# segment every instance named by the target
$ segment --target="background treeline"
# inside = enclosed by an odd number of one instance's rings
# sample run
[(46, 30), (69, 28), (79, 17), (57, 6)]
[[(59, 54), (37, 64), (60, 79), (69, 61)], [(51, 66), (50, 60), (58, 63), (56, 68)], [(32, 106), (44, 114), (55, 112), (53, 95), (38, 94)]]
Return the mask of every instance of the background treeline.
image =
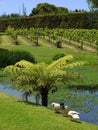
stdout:
[(18, 14), (13, 14), (13, 13), (10, 15), (4, 15), (0, 17), (0, 31), (4, 31), (3, 32), (10, 26), (16, 29), (21, 28), (28, 28), (28, 29), (33, 27), (50, 28), (65, 28), (69, 29), (70, 28), (87, 29), (98, 29), (98, 11), (87, 12), (84, 10), (75, 10), (75, 12), (69, 12), (69, 10), (67, 8), (63, 7), (57, 7), (54, 5), (47, 3), (41, 3), (36, 6), (36, 7), (32, 9), (31, 14), (30, 12), (29, 16), (26, 16), (26, 10), (24, 4), (23, 7), (23, 14), (22, 16)]
[(0, 31), (4, 31), (8, 28), (9, 24), (10, 26), (16, 28), (14, 29), (21, 28), (28, 28), (28, 29), (32, 27), (37, 27), (46, 28), (44, 27), (53, 28), (73, 28), (90, 29), (98, 29), (98, 12), (91, 12), (93, 13), (87, 12), (78, 12), (76, 13), (67, 13), (62, 15), (58, 14), (54, 15), (55, 14), (47, 15), (40, 15), (24, 17), (20, 17), (7, 19), (1, 19), (0, 22)]

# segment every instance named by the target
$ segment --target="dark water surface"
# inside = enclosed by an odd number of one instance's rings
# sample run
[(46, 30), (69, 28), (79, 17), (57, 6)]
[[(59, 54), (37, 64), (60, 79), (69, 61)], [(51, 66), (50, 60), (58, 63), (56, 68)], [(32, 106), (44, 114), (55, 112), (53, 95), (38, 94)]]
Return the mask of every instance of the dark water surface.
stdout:
[[(89, 122), (94, 124), (98, 125), (98, 105), (94, 105), (93, 109), (89, 112), (78, 111), (80, 114), (80, 119), (83, 121)], [(20, 92), (16, 90), (12, 90), (9, 85), (1, 84), (0, 85), (0, 91), (3, 92), (10, 94), (10, 95), (15, 96), (18, 98), (22, 98), (22, 92)], [(30, 101), (34, 103), (37, 101), (35, 100), (34, 96), (32, 96), (29, 98), (29, 102)], [(97, 93), (98, 95), (98, 92), (96, 92)]]

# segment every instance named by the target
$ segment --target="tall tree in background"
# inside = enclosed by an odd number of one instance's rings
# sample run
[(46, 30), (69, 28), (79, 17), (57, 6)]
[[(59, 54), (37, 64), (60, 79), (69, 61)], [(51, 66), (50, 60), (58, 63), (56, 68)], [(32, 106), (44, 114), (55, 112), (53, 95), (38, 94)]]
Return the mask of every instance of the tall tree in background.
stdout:
[(22, 6), (23, 11), (22, 9), (23, 13), (23, 16), (26, 16), (26, 8), (23, 2), (23, 8)]
[(35, 9), (34, 7), (30, 15), (38, 15), (51, 14), (52, 13), (53, 14), (54, 13), (55, 14), (57, 10), (56, 6), (55, 6), (51, 4), (45, 3), (41, 3), (37, 5)]
[(98, 10), (98, 0), (87, 0), (89, 7), (91, 10)]
[(41, 3), (37, 5), (36, 8), (33, 8), (31, 13), (30, 16), (37, 15), (43, 15), (48, 14), (46, 15), (51, 14), (56, 14), (61, 13), (59, 14), (64, 13), (68, 13), (68, 9), (63, 7), (56, 7), (55, 5), (47, 3)]

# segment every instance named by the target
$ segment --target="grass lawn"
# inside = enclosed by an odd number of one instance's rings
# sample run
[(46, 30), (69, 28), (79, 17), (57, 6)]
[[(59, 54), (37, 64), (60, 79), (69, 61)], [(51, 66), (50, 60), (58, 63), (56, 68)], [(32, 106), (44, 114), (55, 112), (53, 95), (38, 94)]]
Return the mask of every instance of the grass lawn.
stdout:
[(93, 86), (92, 87), (94, 86), (92, 85), (97, 85), (98, 87), (98, 65), (85, 65), (87, 66), (82, 66), (75, 69), (75, 70), (79, 72), (79, 73), (82, 77), (83, 82), (82, 80), (80, 84), (83, 85)]
[(42, 106), (38, 106), (34, 104), (29, 104), (22, 102), (18, 102), (16, 98), (13, 97), (6, 94), (0, 92), (0, 130), (98, 130), (98, 126), (96, 125), (84, 122), (80, 123), (74, 122), (69, 119), (71, 118), (65, 117), (64, 118), (62, 114), (55, 114), (53, 110), (47, 108)]
[(38, 62), (42, 62), (44, 61), (48, 63), (50, 63), (52, 60), (53, 56), (59, 53), (64, 53), (66, 55), (72, 55), (74, 56), (74, 60), (76, 61), (85, 60), (83, 61), (88, 61), (90, 65), (91, 64), (97, 64), (98, 66), (98, 55), (95, 53), (84, 51), (79, 50), (75, 50), (71, 48), (63, 47), (65, 48), (57, 48), (53, 47), (41, 46), (35, 47), (23, 45), (13, 46), (5, 45), (5, 46), (3, 45), (1, 46), (0, 47), (1, 48), (3, 48), (13, 50), (22, 50), (27, 51), (32, 54), (36, 58)]
[(19, 44), (29, 46), (33, 45), (32, 44), (32, 42), (23, 36), (19, 35), (18, 35), (17, 39), (19, 43)]
[(2, 35), (1, 37), (0, 35), (0, 39), (1, 45), (15, 45), (15, 43), (14, 39), (11, 39), (13, 38), (7, 35)]

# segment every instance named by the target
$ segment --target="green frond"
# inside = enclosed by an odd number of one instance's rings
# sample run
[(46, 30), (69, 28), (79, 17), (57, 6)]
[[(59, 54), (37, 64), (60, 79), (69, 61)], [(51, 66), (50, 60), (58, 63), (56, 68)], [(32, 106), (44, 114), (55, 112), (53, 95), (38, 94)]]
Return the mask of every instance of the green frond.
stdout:
[(56, 77), (54, 78), (65, 76), (66, 75), (66, 71), (55, 69), (57, 70), (52, 71), (51, 73), (51, 77)]
[(36, 71), (43, 72), (45, 69), (47, 65), (48, 64), (46, 64), (43, 62), (36, 64), (34, 67)]
[(5, 67), (4, 72), (3, 70), (4, 74), (6, 74), (7, 76), (16, 75), (19, 71), (20, 73), (20, 68), (16, 66), (16, 67), (12, 65)]
[(87, 62), (82, 61), (78, 61), (80, 62), (77, 62), (69, 64), (66, 65), (65, 68), (71, 68), (71, 69), (79, 66), (87, 64)]
[(14, 65), (21, 68), (32, 67), (33, 65), (34, 64), (30, 62), (25, 60), (22, 60), (18, 62)]
[(57, 60), (50, 64), (47, 68), (51, 70), (55, 69), (59, 69), (65, 66), (66, 66), (67, 62), (68, 61), (73, 59), (73, 56), (71, 55), (67, 55), (69, 56), (65, 56)]
[(38, 65), (42, 67), (44, 67), (48, 66), (45, 62), (41, 62), (36, 65)]

